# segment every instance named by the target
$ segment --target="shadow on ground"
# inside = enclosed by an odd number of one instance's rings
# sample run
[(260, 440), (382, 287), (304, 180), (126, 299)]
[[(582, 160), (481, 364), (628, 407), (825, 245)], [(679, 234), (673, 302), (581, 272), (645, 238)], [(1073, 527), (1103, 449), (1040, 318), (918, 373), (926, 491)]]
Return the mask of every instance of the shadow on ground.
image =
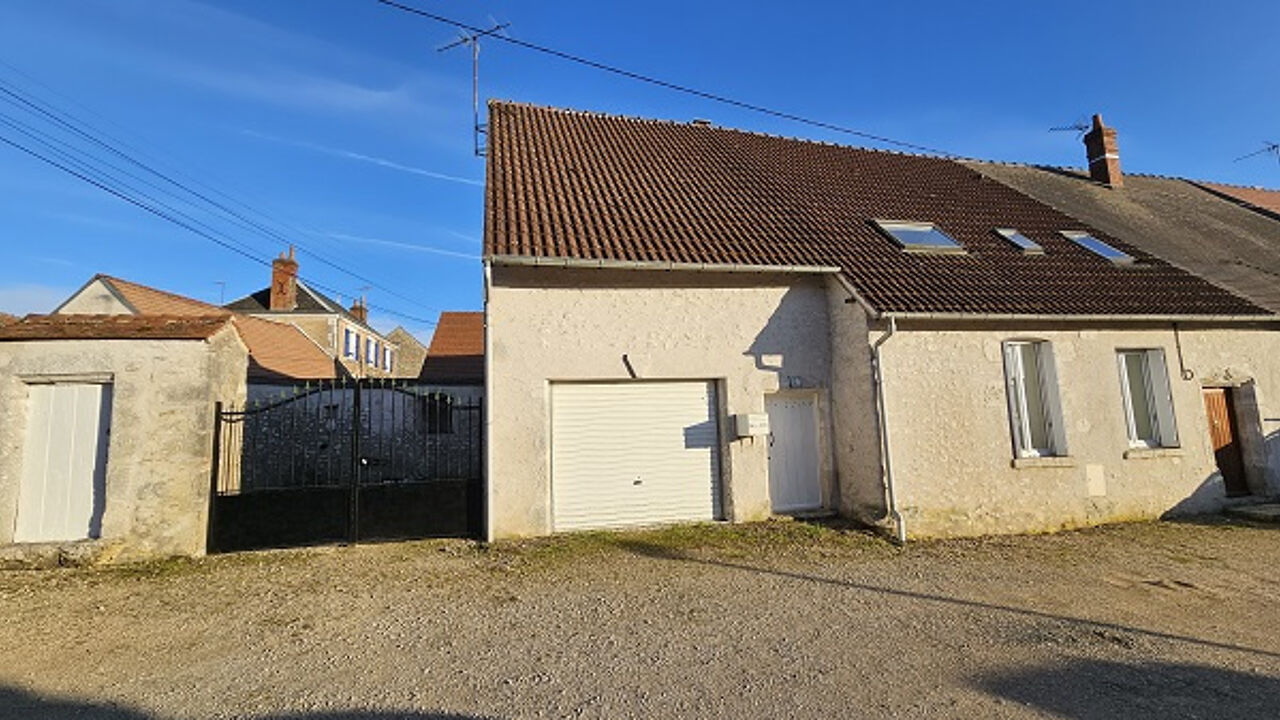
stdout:
[(1244, 653), (1272, 659), (1280, 658), (1279, 652), (1110, 622), (1057, 614), (1039, 610), (927, 592), (897, 588), (849, 580), (825, 577), (725, 560), (697, 557), (666, 546), (634, 540), (618, 541), (618, 547), (638, 555), (659, 559), (698, 564), (755, 573), (780, 578), (828, 585), (908, 600), (929, 602), (958, 607), (996, 612), (1038, 620), (1045, 620), (1094, 631), (1135, 635), (1160, 640), (1184, 643), (1220, 650)]
[(1208, 666), (1158, 662), (1131, 664), (1110, 661), (1081, 659), (1032, 668), (1017, 668), (973, 678), (974, 686), (990, 694), (1066, 718), (1078, 720), (1099, 720), (1115, 718), (1275, 718), (1280, 710), (1280, 679)]
[[(61, 720), (69, 718), (80, 720), (167, 720), (167, 716), (155, 714), (124, 706), (76, 699), (45, 696), (9, 686), (0, 686), (0, 720)], [(482, 720), (480, 716), (408, 711), (345, 710), (347, 711), (290, 713), (247, 716), (255, 720)]]

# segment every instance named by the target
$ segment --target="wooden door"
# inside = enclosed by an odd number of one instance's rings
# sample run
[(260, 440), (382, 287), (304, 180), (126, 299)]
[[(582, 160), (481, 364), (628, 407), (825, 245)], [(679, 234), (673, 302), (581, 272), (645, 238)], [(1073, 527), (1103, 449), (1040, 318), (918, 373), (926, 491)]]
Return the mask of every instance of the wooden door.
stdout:
[(1237, 496), (1250, 494), (1246, 483), (1235, 418), (1233, 397), (1231, 391), (1225, 388), (1203, 388), (1203, 394), (1217, 466), (1223, 477), (1228, 496)]

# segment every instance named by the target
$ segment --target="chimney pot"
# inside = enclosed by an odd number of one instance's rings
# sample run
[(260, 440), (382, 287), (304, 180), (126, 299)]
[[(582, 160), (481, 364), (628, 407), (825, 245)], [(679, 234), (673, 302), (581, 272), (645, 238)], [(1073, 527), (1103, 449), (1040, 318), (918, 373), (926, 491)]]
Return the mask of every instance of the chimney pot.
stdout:
[(294, 248), (290, 245), (287, 256), (283, 253), (272, 262), (272, 272), (271, 285), (269, 291), (269, 310), (274, 311), (291, 311), (297, 308), (297, 282), (298, 264), (294, 255)]
[(362, 323), (367, 323), (368, 311), (367, 304), (363, 298), (354, 300), (349, 312)]
[(1090, 177), (1095, 181), (1113, 188), (1123, 187), (1123, 174), (1121, 169), (1116, 130), (1105, 126), (1100, 114), (1095, 114), (1092, 119), (1092, 127), (1083, 139), (1086, 149)]

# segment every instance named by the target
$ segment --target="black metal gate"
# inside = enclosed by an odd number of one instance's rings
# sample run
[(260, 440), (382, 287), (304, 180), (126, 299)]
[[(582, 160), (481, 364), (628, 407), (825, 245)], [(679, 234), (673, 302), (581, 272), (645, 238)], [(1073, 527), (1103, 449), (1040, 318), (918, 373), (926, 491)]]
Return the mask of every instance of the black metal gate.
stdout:
[(476, 536), (481, 528), (483, 463), (481, 390), (446, 390), (410, 380), (346, 379), (287, 388), (268, 398), (252, 400), (241, 410), (217, 405), (209, 517), (208, 552), (220, 552), (347, 541)]

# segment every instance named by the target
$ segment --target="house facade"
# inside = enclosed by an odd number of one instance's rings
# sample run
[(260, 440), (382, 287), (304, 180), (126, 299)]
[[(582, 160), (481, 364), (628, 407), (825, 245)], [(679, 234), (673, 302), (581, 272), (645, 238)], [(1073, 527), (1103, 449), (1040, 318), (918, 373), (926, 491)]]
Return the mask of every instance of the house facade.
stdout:
[(1178, 267), (1142, 245), (957, 161), (804, 142), (713, 127), (493, 103), (486, 212), (486, 382), (490, 537), (695, 520), (753, 521), (773, 514), (833, 511), (890, 528), (902, 537), (1037, 531), (1214, 509), (1280, 494), (1279, 462), (1264, 418), (1274, 417), (1280, 380), (1269, 364), (1280, 346), (1271, 309)]
[(348, 310), (340, 303), (306, 284), (298, 276), (299, 265), (291, 246), (288, 252), (273, 260), (270, 286), (225, 305), (227, 310), (253, 317), (296, 327), (327, 353), (341, 364), (350, 377), (398, 377), (399, 366), (398, 349), (395, 342), (368, 325), (368, 307), (364, 300), (356, 300)]

